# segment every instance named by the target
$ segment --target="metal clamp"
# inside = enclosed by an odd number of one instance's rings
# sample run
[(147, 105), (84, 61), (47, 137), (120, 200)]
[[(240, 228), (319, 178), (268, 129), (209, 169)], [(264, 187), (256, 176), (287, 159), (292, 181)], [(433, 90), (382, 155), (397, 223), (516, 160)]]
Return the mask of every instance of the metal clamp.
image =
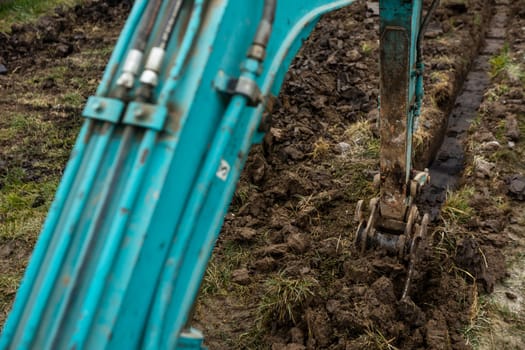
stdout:
[(257, 106), (262, 102), (263, 98), (261, 91), (259, 87), (255, 81), (246, 77), (232, 78), (228, 76), (225, 72), (221, 70), (218, 74), (214, 81), (214, 85), (216, 89), (223, 92), (228, 94), (235, 95), (235, 94), (245, 96), (248, 100), (248, 105), (253, 107)]
[(244, 77), (240, 77), (237, 81), (234, 93), (242, 95), (248, 98), (250, 106), (257, 106), (262, 100), (262, 94), (256, 82), (248, 78)]

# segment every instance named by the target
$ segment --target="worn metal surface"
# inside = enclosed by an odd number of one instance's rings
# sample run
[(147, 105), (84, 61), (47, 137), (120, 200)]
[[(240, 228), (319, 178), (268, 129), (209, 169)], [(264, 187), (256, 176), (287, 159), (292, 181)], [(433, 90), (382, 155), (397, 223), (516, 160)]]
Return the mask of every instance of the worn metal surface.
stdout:
[(421, 17), (422, 0), (380, 0), (380, 99), (381, 103), (380, 116), (380, 135), (381, 139), (380, 154), (380, 172), (381, 176), (380, 195), (380, 213), (382, 217), (404, 221), (409, 204), (410, 193), (408, 188), (412, 170), (412, 137), (416, 104), (415, 106), (416, 87), (423, 89), (417, 83), (418, 72), (416, 68), (417, 50), (417, 40), (419, 33)]
[[(354, 244), (363, 252), (367, 249), (379, 249), (390, 255), (394, 255), (407, 265), (407, 274), (402, 299), (408, 306), (411, 302), (408, 294), (419, 258), (419, 247), (426, 236), (429, 215), (420, 216), (413, 201), (422, 186), (428, 182), (429, 178), (428, 170), (420, 172), (412, 170), (412, 136), (415, 130), (416, 118), (420, 114), (421, 102), (423, 94), (422, 71), (423, 66), (420, 49), (421, 32), (422, 0), (379, 0), (380, 20), (380, 135), (381, 139), (380, 152), (379, 197), (371, 200), (367, 209), (364, 205), (364, 201), (360, 201), (356, 209), (356, 219), (359, 223)], [(434, 0), (432, 8), (438, 3)], [(428, 13), (425, 22), (429, 19)]]

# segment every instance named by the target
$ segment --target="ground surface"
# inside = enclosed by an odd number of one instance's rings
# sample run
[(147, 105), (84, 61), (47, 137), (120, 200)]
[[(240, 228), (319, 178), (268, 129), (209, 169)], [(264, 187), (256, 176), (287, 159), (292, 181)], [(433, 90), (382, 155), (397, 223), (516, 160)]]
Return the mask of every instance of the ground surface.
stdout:
[(35, 23), (14, 25), (10, 33), (0, 33), (0, 62), (8, 71), (0, 76), (0, 270), (0, 323), (3, 324), (49, 206), (82, 121), (80, 116), (85, 99), (94, 93), (128, 10), (124, 7), (112, 5), (108, 2), (92, 1), (81, 7), (61, 9), (41, 18)]
[[(524, 289), (525, 165), (524, 54), (525, 0), (499, 5), (508, 11), (503, 25), (488, 21), (498, 11), (495, 2), (482, 0), (444, 0), (425, 38), (425, 54), (427, 58), (425, 110), (416, 139), (419, 167), (427, 166), (436, 154), (443, 160), (455, 157), (438, 152), (437, 139), (455, 134), (446, 128), (447, 117), (457, 103), (474, 112), (475, 118), (461, 142), (467, 153), (459, 159), (465, 166), (449, 193), (430, 193), (422, 206), (430, 210), (444, 201), (444, 208), (431, 224), (432, 239), (410, 295), (417, 306), (406, 310), (398, 302), (406, 271), (396, 260), (381, 255), (378, 251), (359, 256), (351, 244), (356, 226), (352, 221), (356, 200), (370, 198), (376, 193), (371, 181), (378, 168), (379, 140), (376, 135), (378, 84), (377, 2), (358, 1), (352, 7), (324, 17), (293, 64), (283, 90), (274, 105), (274, 124), (263, 147), (255, 147), (248, 161), (204, 282), (194, 321), (206, 334), (211, 349), (470, 349), (525, 349)], [(6, 66), (8, 72), (0, 77), (0, 324), (7, 313), (81, 121), (79, 117), (84, 100), (93, 93), (128, 9), (114, 1), (90, 1), (82, 7), (57, 12), (31, 25), (13, 27), (11, 34), (0, 34), (0, 63)], [(482, 104), (465, 106), (472, 96), (455, 101), (489, 26), (501, 29), (487, 33), (487, 44), (498, 38), (504, 46), (487, 51), (488, 61), (480, 70), (488, 85), (477, 90)]]

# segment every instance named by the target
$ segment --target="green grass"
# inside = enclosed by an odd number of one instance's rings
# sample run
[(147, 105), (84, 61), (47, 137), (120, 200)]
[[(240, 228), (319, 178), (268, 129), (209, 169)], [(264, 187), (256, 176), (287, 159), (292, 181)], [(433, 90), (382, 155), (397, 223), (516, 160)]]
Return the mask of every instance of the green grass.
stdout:
[(58, 182), (55, 180), (50, 180), (39, 182), (24, 182), (25, 172), (22, 168), (15, 168), (9, 170), (7, 174), (0, 179), (3, 185), (0, 195), (0, 216), (2, 223), (0, 226), (0, 237), (9, 239), (16, 238), (20, 238), (25, 241), (34, 241), (37, 236), (55, 192)]
[(374, 48), (374, 43), (370, 42), (363, 42), (361, 45), (361, 51), (363, 54), (368, 56), (369, 55), (373, 52)]
[(271, 320), (281, 323), (290, 322), (296, 323), (298, 310), (302, 309), (305, 305), (308, 299), (315, 295), (314, 289), (318, 286), (318, 282), (311, 277), (292, 278), (287, 276), (283, 273), (279, 273), (267, 279), (264, 288), (264, 295), (259, 305), (257, 318), (260, 326), (263, 326)]
[(510, 81), (522, 81), (525, 85), (525, 72), (521, 64), (512, 57), (508, 43), (506, 43), (498, 55), (493, 56), (490, 60), (491, 68), (491, 77), (499, 77), (503, 72)]
[(488, 296), (483, 295), (478, 298), (476, 305), (473, 305), (473, 314), (469, 324), (463, 328), (462, 333), (465, 339), (467, 344), (470, 345), (476, 349), (480, 346), (480, 341), (482, 337), (486, 332), (490, 330), (491, 324), (491, 318), (489, 310), (488, 311), (490, 301)]
[(470, 198), (474, 195), (474, 188), (470, 186), (466, 186), (454, 192), (448, 191), (447, 192), (446, 200), (441, 210), (441, 215), (444, 221), (450, 223), (462, 224), (467, 222), (472, 216), (474, 212), (472, 208), (469, 203)]
[(365, 335), (361, 338), (364, 338), (364, 345), (366, 349), (383, 350), (400, 350), (391, 344), (393, 342), (397, 339), (394, 338), (388, 339), (384, 336), (380, 330), (370, 328), (365, 331)]
[(18, 23), (27, 23), (33, 21), (41, 15), (48, 13), (58, 6), (72, 6), (81, 2), (83, 0), (4, 0), (0, 2), (0, 31), (5, 32), (9, 31), (12, 25)]
[(491, 66), (491, 75), (494, 77), (500, 74), (506, 67), (510, 62), (510, 56), (509, 47), (508, 43), (506, 43), (498, 55), (493, 56), (489, 61)]
[(214, 254), (209, 263), (201, 287), (201, 293), (203, 297), (218, 295), (226, 295), (233, 292), (240, 298), (245, 297), (246, 287), (232, 282), (232, 272), (250, 261), (250, 252), (241, 245), (233, 241), (227, 241), (221, 248), (221, 255)]

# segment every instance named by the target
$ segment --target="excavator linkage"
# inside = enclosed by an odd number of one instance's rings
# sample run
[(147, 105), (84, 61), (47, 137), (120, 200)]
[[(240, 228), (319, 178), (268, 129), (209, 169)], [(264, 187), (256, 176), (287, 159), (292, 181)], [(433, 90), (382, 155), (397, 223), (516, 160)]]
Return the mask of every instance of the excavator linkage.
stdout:
[(412, 168), (412, 138), (417, 126), (417, 120), (420, 114), (423, 94), (423, 67), (421, 42), (429, 20), (439, 1), (433, 0), (423, 18), (423, 0), (380, 0), (379, 4), (380, 8), (380, 134), (381, 141), (380, 152), (380, 170), (377, 181), (380, 189), (379, 197), (371, 199), (369, 205), (365, 207), (363, 199), (357, 204), (355, 218), (358, 224), (355, 242), (357, 248), (362, 252), (370, 248), (382, 249), (406, 262), (408, 269), (406, 281), (400, 300), (407, 300), (413, 274), (419, 258), (419, 246), (426, 237), (429, 220), (428, 214), (420, 215), (414, 201), (420, 190), (429, 180), (428, 170), (416, 171)]
[[(268, 98), (277, 95), (290, 63), (321, 15), (350, 4), (354, 0), (136, 0), (95, 95), (89, 98), (83, 112), (84, 122), (1, 337), (0, 349), (202, 349), (203, 335), (189, 325), (191, 311), (209, 259), (251, 145), (261, 141), (268, 124), (265, 106)], [(416, 195), (409, 190), (426, 181), (425, 173), (411, 176), (411, 137), (422, 94), (421, 64), (415, 48), (420, 32), (421, 0), (381, 0), (381, 197), (372, 201), (370, 216), (359, 211), (360, 228), (356, 241), (365, 249), (375, 244), (401, 246), (399, 238), (384, 236), (382, 230), (403, 227), (410, 243), (403, 243), (403, 257), (414, 254), (415, 240), (426, 224), (418, 221), (410, 199)]]

